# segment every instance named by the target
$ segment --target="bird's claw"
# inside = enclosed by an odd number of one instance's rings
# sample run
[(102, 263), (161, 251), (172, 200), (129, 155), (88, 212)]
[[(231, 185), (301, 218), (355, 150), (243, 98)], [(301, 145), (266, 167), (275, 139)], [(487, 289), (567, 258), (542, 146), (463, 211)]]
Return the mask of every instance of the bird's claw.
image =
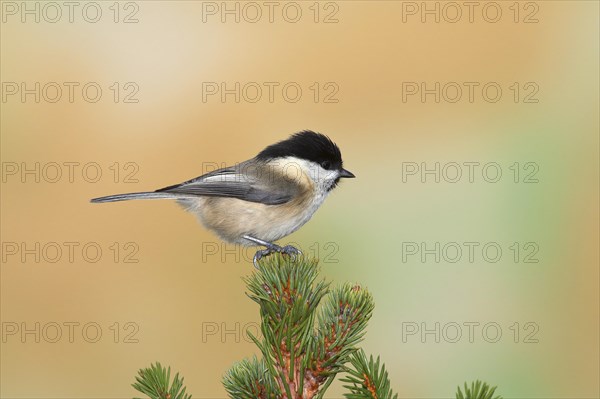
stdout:
[(264, 257), (267, 256), (272, 253), (272, 250), (270, 249), (263, 249), (265, 250), (260, 250), (256, 252), (253, 258), (253, 262), (254, 266), (256, 269), (260, 269), (259, 266), (258, 261)]
[(271, 253), (276, 252), (289, 256), (295, 261), (297, 255), (301, 255), (302, 253), (300, 250), (290, 245), (287, 245), (283, 247), (273, 244), (272, 245), (262, 250), (257, 251), (253, 259), (254, 268), (259, 269), (259, 265), (258, 264), (259, 260), (266, 256), (270, 255)]
[(287, 245), (283, 247), (280, 252), (289, 256), (293, 259), (291, 260), (296, 260), (296, 256), (298, 255), (302, 255), (302, 252), (298, 249), (290, 245)]

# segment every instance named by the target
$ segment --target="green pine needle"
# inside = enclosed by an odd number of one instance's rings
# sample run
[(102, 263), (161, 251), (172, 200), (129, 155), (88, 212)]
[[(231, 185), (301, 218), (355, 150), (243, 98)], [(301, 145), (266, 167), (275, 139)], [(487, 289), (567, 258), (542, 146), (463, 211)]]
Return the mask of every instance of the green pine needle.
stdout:
[(340, 380), (350, 384), (344, 385), (350, 392), (343, 395), (348, 399), (397, 399), (397, 394), (393, 394), (387, 372), (384, 365), (380, 363), (380, 357), (375, 362), (372, 355), (367, 361), (366, 355), (362, 349), (353, 354), (350, 358), (351, 367), (345, 367), (345, 371), (349, 374), (344, 378)]
[[(317, 261), (300, 256), (295, 259), (277, 254), (260, 261), (260, 269), (245, 279), (249, 292), (249, 297), (260, 305), (262, 341), (254, 340), (263, 354), (266, 368), (270, 374), (280, 382), (285, 397), (299, 397), (303, 391), (303, 386), (306, 381), (312, 381), (312, 387), (319, 386), (319, 394), (323, 393), (356, 349), (356, 345), (362, 338), (374, 307), (373, 298), (369, 292), (357, 285), (344, 284), (328, 292), (329, 284), (322, 281), (317, 282), (318, 272)], [(287, 381), (295, 381), (296, 392), (292, 392)]]
[(349, 359), (356, 349), (356, 345), (361, 341), (365, 333), (366, 327), (374, 308), (374, 303), (371, 293), (357, 285), (346, 283), (333, 290), (326, 298), (323, 305), (320, 309), (317, 322), (318, 328), (316, 357), (319, 368), (324, 368), (333, 374), (338, 372)]
[[(223, 385), (231, 399), (257, 399), (308, 398), (321, 399), (339, 372), (348, 373), (342, 380), (349, 393), (344, 394), (346, 399), (398, 399), (391, 388), (388, 373), (379, 358), (368, 357), (357, 346), (363, 337), (374, 308), (373, 297), (368, 291), (356, 284), (343, 284), (331, 290), (328, 282), (318, 281), (318, 261), (300, 256), (293, 258), (279, 254), (275, 254), (259, 261), (260, 269), (245, 279), (249, 297), (259, 305), (261, 320), (262, 339), (249, 334), (264, 356), (260, 360), (255, 357), (236, 363), (223, 377)], [(162, 367), (158, 362), (149, 368), (140, 369), (133, 387), (151, 399), (191, 399), (178, 373), (171, 379), (171, 369)], [(465, 382), (464, 393), (459, 386), (455, 399), (502, 399), (498, 396), (494, 397), (495, 387), (491, 388), (485, 383), (477, 381), (468, 386)]]
[(459, 385), (456, 395), (456, 399), (503, 399), (499, 396), (493, 397), (496, 387), (491, 388), (487, 383), (478, 380), (471, 383), (470, 389), (465, 381), (464, 385), (465, 393), (463, 393)]
[(255, 357), (250, 360), (246, 359), (234, 365), (223, 378), (223, 385), (231, 398), (240, 399), (267, 399), (280, 397), (273, 378), (264, 363)]
[[(303, 359), (307, 359), (313, 341), (314, 319), (317, 307), (327, 292), (329, 284), (323, 281), (316, 281), (319, 272), (316, 260), (298, 256), (294, 259), (280, 254), (275, 254), (260, 261), (260, 269), (245, 279), (249, 292), (249, 297), (260, 305), (262, 342), (255, 341), (263, 354), (267, 368), (271, 374), (281, 381), (290, 381), (298, 372), (303, 373), (305, 366)], [(284, 383), (285, 393), (289, 398), (294, 396), (288, 386)]]
[(186, 389), (183, 385), (183, 378), (180, 378), (178, 372), (174, 377), (172, 382), (170, 382), (170, 375), (171, 371), (170, 366), (167, 370), (158, 363), (152, 364), (150, 368), (140, 369), (136, 378), (137, 382), (132, 385), (136, 390), (146, 395), (151, 399), (191, 399), (191, 395), (186, 394)]

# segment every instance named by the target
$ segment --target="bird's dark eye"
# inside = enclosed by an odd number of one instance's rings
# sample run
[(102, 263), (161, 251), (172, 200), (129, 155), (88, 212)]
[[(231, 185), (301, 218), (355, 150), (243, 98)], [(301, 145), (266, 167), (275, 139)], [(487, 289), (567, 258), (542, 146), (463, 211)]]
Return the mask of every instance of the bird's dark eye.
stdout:
[(327, 170), (329, 170), (331, 166), (331, 162), (329, 161), (322, 161), (321, 163), (321, 167)]

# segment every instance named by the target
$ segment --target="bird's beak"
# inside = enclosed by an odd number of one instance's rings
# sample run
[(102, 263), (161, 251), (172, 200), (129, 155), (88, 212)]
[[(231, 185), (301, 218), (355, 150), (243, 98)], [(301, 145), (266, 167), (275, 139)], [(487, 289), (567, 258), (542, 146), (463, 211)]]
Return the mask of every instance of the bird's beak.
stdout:
[(355, 175), (349, 171), (341, 168), (339, 177), (342, 178), (355, 178)]

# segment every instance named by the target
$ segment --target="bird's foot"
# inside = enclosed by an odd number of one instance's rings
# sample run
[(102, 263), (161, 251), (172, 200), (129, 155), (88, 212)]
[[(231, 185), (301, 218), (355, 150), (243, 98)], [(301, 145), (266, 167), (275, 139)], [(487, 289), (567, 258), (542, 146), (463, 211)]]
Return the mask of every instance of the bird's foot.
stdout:
[(301, 255), (302, 253), (300, 250), (290, 245), (285, 245), (287, 246), (282, 247), (280, 252), (283, 254), (290, 256), (293, 259), (291, 260), (295, 260), (297, 255)]
[(269, 255), (273, 252), (271, 249), (267, 248), (267, 249), (257, 251), (254, 256), (253, 258), (253, 262), (254, 266), (256, 269), (260, 269), (258, 263), (258, 261), (264, 257)]
[(266, 249), (260, 250), (256, 252), (253, 259), (253, 263), (256, 269), (259, 269), (258, 261), (264, 257), (276, 252), (286, 255), (290, 256), (294, 261), (297, 255), (301, 255), (303, 253), (296, 248), (290, 245), (287, 245), (283, 247), (279, 246), (275, 244), (269, 244)]

